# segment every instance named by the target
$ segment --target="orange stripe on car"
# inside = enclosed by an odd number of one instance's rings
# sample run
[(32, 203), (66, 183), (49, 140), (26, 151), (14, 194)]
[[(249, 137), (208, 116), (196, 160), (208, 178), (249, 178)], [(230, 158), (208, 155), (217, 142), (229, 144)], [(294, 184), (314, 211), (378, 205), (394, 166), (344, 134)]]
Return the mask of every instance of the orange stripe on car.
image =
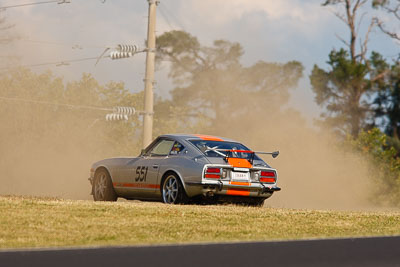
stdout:
[(252, 184), (248, 182), (241, 182), (231, 181), (230, 184), (235, 185), (245, 186), (249, 186)]
[(160, 187), (161, 186), (157, 184), (153, 184), (135, 183), (114, 183), (112, 184), (116, 187), (122, 187), (139, 188), (144, 188), (155, 189), (159, 189)]
[(193, 135), (203, 140), (212, 141), (224, 141), (223, 139), (216, 137), (207, 135), (195, 134)]
[(242, 189), (228, 189), (227, 191), (227, 195), (242, 196), (249, 196), (250, 194), (250, 190)]
[(246, 159), (240, 158), (228, 158), (228, 163), (233, 167), (250, 168), (252, 168), (252, 164)]

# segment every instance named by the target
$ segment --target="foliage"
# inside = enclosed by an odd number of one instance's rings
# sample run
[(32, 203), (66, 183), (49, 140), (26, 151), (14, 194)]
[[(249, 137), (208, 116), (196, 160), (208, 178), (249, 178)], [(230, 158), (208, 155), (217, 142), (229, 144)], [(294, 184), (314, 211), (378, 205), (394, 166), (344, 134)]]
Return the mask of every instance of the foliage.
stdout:
[[(348, 139), (354, 148), (371, 161), (371, 169), (376, 185), (374, 195), (371, 199), (397, 205), (400, 201), (400, 165), (399, 161), (400, 149), (399, 135), (400, 117), (399, 65), (397, 61), (390, 65), (378, 52), (372, 52), (367, 59), (367, 47), (370, 32), (377, 26), (385, 33), (397, 40), (399, 35), (388, 30), (381, 19), (373, 16), (364, 38), (359, 38), (359, 26), (366, 13), (358, 16), (365, 4), (370, 3), (373, 8), (380, 8), (386, 11), (391, 15), (399, 19), (400, 1), (380, 0), (365, 1), (357, 0), (324, 0), (323, 6), (335, 6), (336, 10), (335, 15), (346, 24), (350, 34), (347, 40), (338, 37), (348, 49), (333, 50), (330, 54), (328, 63), (329, 69), (325, 70), (315, 65), (310, 78), (316, 101), (325, 111), (322, 116), (320, 123), (341, 133), (342, 136), (351, 135)], [(388, 136), (378, 130), (373, 127), (380, 127)], [(358, 41), (360, 49), (356, 49)]]
[(395, 29), (389, 29), (386, 24), (389, 20), (393, 20), (398, 23), (400, 20), (400, 1), (396, 0), (373, 0), (372, 3), (372, 7), (377, 9), (381, 9), (385, 11), (389, 16), (384, 17), (386, 18), (382, 18), (376, 17), (375, 19), (377, 24), (381, 31), (391, 38), (398, 41), (400, 40), (400, 36), (397, 30)]
[[(3, 99), (0, 107), (1, 131), (1, 142), (4, 147), (24, 144), (28, 146), (45, 142), (54, 144), (54, 149), (59, 149), (75, 142), (81, 143), (83, 149), (109, 154), (132, 153), (139, 140), (135, 137), (140, 128), (140, 122), (136, 116), (130, 122), (105, 122), (106, 111), (98, 110), (104, 108), (111, 108), (117, 106), (134, 106), (140, 108), (142, 104), (142, 94), (134, 94), (129, 92), (122, 83), (111, 82), (105, 85), (100, 85), (90, 74), (83, 74), (81, 80), (64, 84), (61, 78), (53, 76), (51, 72), (36, 74), (26, 69), (18, 69), (0, 79), (0, 95), (4, 97), (13, 98), (17, 100)], [(99, 143), (104, 144), (99, 147)], [(100, 109), (91, 109), (95, 107)]]
[(375, 7), (384, 6), (386, 5), (391, 1), (387, 0), (373, 0), (372, 2), (372, 6)]
[[(197, 39), (186, 32), (178, 31), (172, 31), (163, 34), (157, 38), (158, 50), (158, 56), (157, 60), (160, 66), (166, 60), (170, 65), (169, 75), (176, 86), (171, 92), (172, 98), (168, 105), (175, 107), (179, 106), (179, 110), (171, 114), (180, 114), (181, 120), (195, 122), (208, 122), (209, 132), (217, 132), (225, 129), (232, 120), (245, 120), (250, 117), (265, 118), (266, 108), (268, 105), (268, 114), (279, 114), (280, 107), (288, 102), (289, 96), (289, 90), (295, 87), (302, 76), (303, 68), (300, 62), (294, 61), (283, 63), (269, 63), (261, 61), (247, 67), (239, 63), (244, 52), (241, 44), (222, 40), (215, 40), (212, 46), (201, 45)], [(165, 112), (169, 117), (172, 112)]]
[(90, 198), (90, 184), (87, 180), (89, 168), (93, 162), (109, 157), (121, 156), (134, 156), (139, 154), (141, 143), (141, 123), (138, 116), (134, 116), (128, 121), (106, 121), (105, 115), (112, 110), (102, 110), (106, 108), (111, 109), (116, 106), (134, 106), (140, 111), (143, 100), (142, 93), (131, 93), (122, 83), (110, 82), (104, 85), (99, 84), (90, 74), (83, 74), (81, 80), (65, 83), (50, 72), (38, 74), (26, 69), (19, 68), (0, 78), (0, 149), (2, 154), (0, 158), (0, 169), (2, 169), (0, 194), (24, 194), (61, 196), (71, 198)]
[(380, 67), (379, 68), (386, 72), (384, 78), (380, 82), (374, 83), (374, 90), (377, 92), (374, 96), (374, 109), (376, 118), (380, 119), (380, 123), (378, 124), (385, 132), (387, 134), (395, 139), (399, 140), (400, 134), (400, 66), (398, 62), (396, 62), (391, 65), (381, 58), (378, 60)]
[(396, 157), (396, 149), (388, 144), (387, 140), (387, 136), (378, 129), (375, 128), (368, 131), (361, 131), (360, 135), (356, 138), (348, 137), (348, 141), (354, 149), (370, 160), (370, 170), (373, 181), (374, 190), (370, 200), (380, 204), (400, 205), (400, 158)]
[[(376, 25), (376, 19), (371, 19), (368, 29), (366, 30), (364, 38), (359, 37), (360, 33), (358, 25), (360, 24), (365, 14), (358, 16), (367, 1), (353, 0), (327, 0), (322, 5), (327, 6), (334, 5), (338, 10), (334, 13), (341, 21), (345, 23), (349, 33), (349, 39), (338, 38), (345, 44), (346, 49), (342, 48), (338, 51), (334, 50), (330, 53), (328, 62), (330, 69), (324, 70), (315, 65), (311, 75), (310, 76), (312, 88), (316, 95), (316, 102), (327, 111), (322, 114), (322, 123), (344, 135), (349, 132), (353, 137), (357, 137), (361, 129), (364, 129), (375, 122), (370, 113), (371, 109), (371, 104), (368, 100), (372, 90), (371, 83), (375, 82), (383, 78), (381, 74), (382, 70), (375, 69), (374, 61), (376, 53), (372, 53), (371, 59), (367, 59), (369, 35)], [(356, 50), (359, 44), (360, 49)]]
[[(327, 70), (322, 69), (315, 65), (310, 76), (312, 88), (315, 94), (316, 103), (321, 106), (326, 110), (322, 115), (323, 123), (324, 124), (338, 131), (342, 134), (351, 133), (353, 137), (357, 137), (359, 132), (368, 125), (368, 119), (371, 119), (371, 104), (368, 100), (372, 90), (370, 77), (371, 71), (371, 66), (370, 62), (365, 62), (353, 61), (346, 50), (342, 49), (338, 51), (333, 50), (330, 54), (328, 63), (331, 69)], [(379, 73), (383, 70), (375, 69)], [(375, 61), (372, 57), (371, 61)]]

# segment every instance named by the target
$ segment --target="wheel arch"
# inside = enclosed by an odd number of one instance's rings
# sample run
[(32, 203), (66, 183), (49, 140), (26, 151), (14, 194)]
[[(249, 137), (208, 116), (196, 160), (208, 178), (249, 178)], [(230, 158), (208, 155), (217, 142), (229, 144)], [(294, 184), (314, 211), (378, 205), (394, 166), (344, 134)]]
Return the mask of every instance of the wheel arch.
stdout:
[(103, 170), (107, 171), (107, 172), (110, 176), (110, 177), (113, 182), (112, 174), (111, 176), (111, 171), (105, 166), (103, 165), (99, 165), (101, 166), (97, 166), (95, 169), (94, 175), (95, 175), (99, 172), (97, 171)]
[(162, 192), (162, 186), (168, 174), (172, 173), (176, 175), (179, 179), (185, 191), (185, 193), (187, 193), (186, 188), (186, 186), (182, 177), (180, 173), (177, 171), (173, 169), (170, 169), (166, 170), (162, 176), (160, 183), (160, 189)]

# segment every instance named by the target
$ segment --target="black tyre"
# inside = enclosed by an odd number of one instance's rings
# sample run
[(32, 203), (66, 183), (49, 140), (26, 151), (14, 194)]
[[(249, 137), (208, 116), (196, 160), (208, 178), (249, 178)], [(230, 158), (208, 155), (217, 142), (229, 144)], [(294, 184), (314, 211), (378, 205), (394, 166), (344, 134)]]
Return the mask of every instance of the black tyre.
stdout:
[(95, 201), (116, 201), (118, 197), (117, 196), (114, 190), (112, 183), (111, 178), (107, 170), (103, 169), (101, 169), (96, 172), (93, 183), (93, 197)]
[(186, 193), (180, 180), (176, 174), (172, 173), (168, 173), (162, 183), (161, 187), (162, 201), (167, 204), (183, 204), (187, 203), (188, 199), (186, 195)]

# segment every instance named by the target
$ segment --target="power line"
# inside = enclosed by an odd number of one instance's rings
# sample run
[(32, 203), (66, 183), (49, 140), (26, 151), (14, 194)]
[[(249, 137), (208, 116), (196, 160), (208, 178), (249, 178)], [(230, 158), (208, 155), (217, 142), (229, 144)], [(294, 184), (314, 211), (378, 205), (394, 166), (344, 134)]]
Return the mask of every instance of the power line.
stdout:
[(164, 20), (168, 25), (171, 30), (175, 30), (171, 23), (170, 22), (168, 18), (164, 12), (162, 8), (159, 9), (161, 14), (164, 19)]
[(54, 106), (70, 108), (71, 109), (84, 109), (100, 111), (104, 111), (111, 112), (106, 115), (106, 121), (124, 120), (128, 120), (129, 116), (135, 115), (136, 109), (132, 107), (120, 107), (120, 106), (112, 108), (105, 108), (93, 106), (81, 105), (75, 105), (69, 104), (57, 103), (46, 101), (35, 100), (20, 98), (6, 97), (0, 96), (0, 100), (21, 102), (38, 104)]
[(50, 1), (35, 2), (20, 4), (16, 5), (12, 5), (4, 6), (0, 7), (0, 9), (7, 9), (21, 7), (36, 5), (45, 4), (55, 3), (59, 4), (70, 3), (70, 0), (54, 0)]
[(93, 106), (77, 105), (67, 104), (50, 102), (46, 101), (33, 100), (29, 99), (20, 98), (6, 97), (0, 96), (0, 100), (4, 100), (22, 102), (31, 103), (47, 105), (56, 106), (60, 106), (69, 108), (82, 109), (96, 110), (105, 111), (114, 111), (114, 108), (105, 108)]
[[(67, 60), (51, 62), (41, 63), (38, 64), (24, 65), (18, 67), (23, 67), (28, 68), (33, 67), (46, 66), (51, 65), (62, 66), (69, 65), (69, 63), (79, 62), (91, 60), (96, 60), (99, 58), (97, 57), (90, 57), (86, 58), (76, 59), (71, 60)], [(4, 68), (0, 68), (0, 70), (7, 71), (7, 70), (11, 70), (14, 68), (6, 67), (2, 67)], [(108, 57), (110, 56), (106, 56), (104, 57)]]
[[(168, 21), (167, 15), (169, 15), (170, 18), (171, 16), (178, 25), (181, 29), (181, 30), (186, 31), (185, 28), (181, 22), (173, 13), (174, 12), (170, 12), (165, 4), (162, 3), (164, 2), (160, 2), (159, 9), (161, 12), (160, 12), (165, 19), (166, 17), (167, 23), (170, 24)], [(164, 10), (165, 12), (165, 13), (162, 11), (161, 10)], [(172, 28), (171, 25), (170, 27)]]
[(0, 39), (0, 41), (10, 41), (23, 42), (27, 42), (34, 43), (51, 45), (64, 46), (68, 46), (72, 48), (73, 49), (83, 49), (84, 47), (95, 48), (106, 48), (109, 46), (91, 45), (89, 43), (89, 45), (73, 43), (66, 43), (50, 41), (40, 40), (24, 39), (20, 39), (16, 38), (18, 39)]
[[(85, 58), (68, 60), (64, 60), (49, 62), (34, 64), (17, 66), (20, 67), (25, 67), (25, 68), (45, 66), (49, 65), (62, 66), (70, 65), (70, 63), (80, 62), (84, 61), (93, 60), (97, 60), (95, 66), (99, 61), (100, 59), (105, 58), (110, 58), (113, 60), (118, 59), (129, 58), (139, 53), (146, 52), (147, 50), (146, 49), (142, 50), (138, 50), (138, 47), (135, 45), (118, 45), (116, 48), (117, 51), (114, 51), (109, 54), (111, 55), (104, 56), (104, 55), (107, 51), (111, 49), (111, 47), (107, 47), (106, 49), (100, 56), (96, 57), (89, 57)], [(6, 67), (2, 67), (4, 68), (0, 68), (0, 71), (6, 71), (14, 69), (15, 68)]]
[[(19, 4), (16, 5), (0, 6), (0, 10), (4, 10), (6, 9), (22, 7), (29, 6), (37, 5), (46, 4), (54, 3), (61, 4), (71, 3), (71, 0), (50, 0), (52, 1), (47, 1), (35, 2)], [(104, 4), (107, 1), (105, 0), (99, 0), (100, 2)]]

